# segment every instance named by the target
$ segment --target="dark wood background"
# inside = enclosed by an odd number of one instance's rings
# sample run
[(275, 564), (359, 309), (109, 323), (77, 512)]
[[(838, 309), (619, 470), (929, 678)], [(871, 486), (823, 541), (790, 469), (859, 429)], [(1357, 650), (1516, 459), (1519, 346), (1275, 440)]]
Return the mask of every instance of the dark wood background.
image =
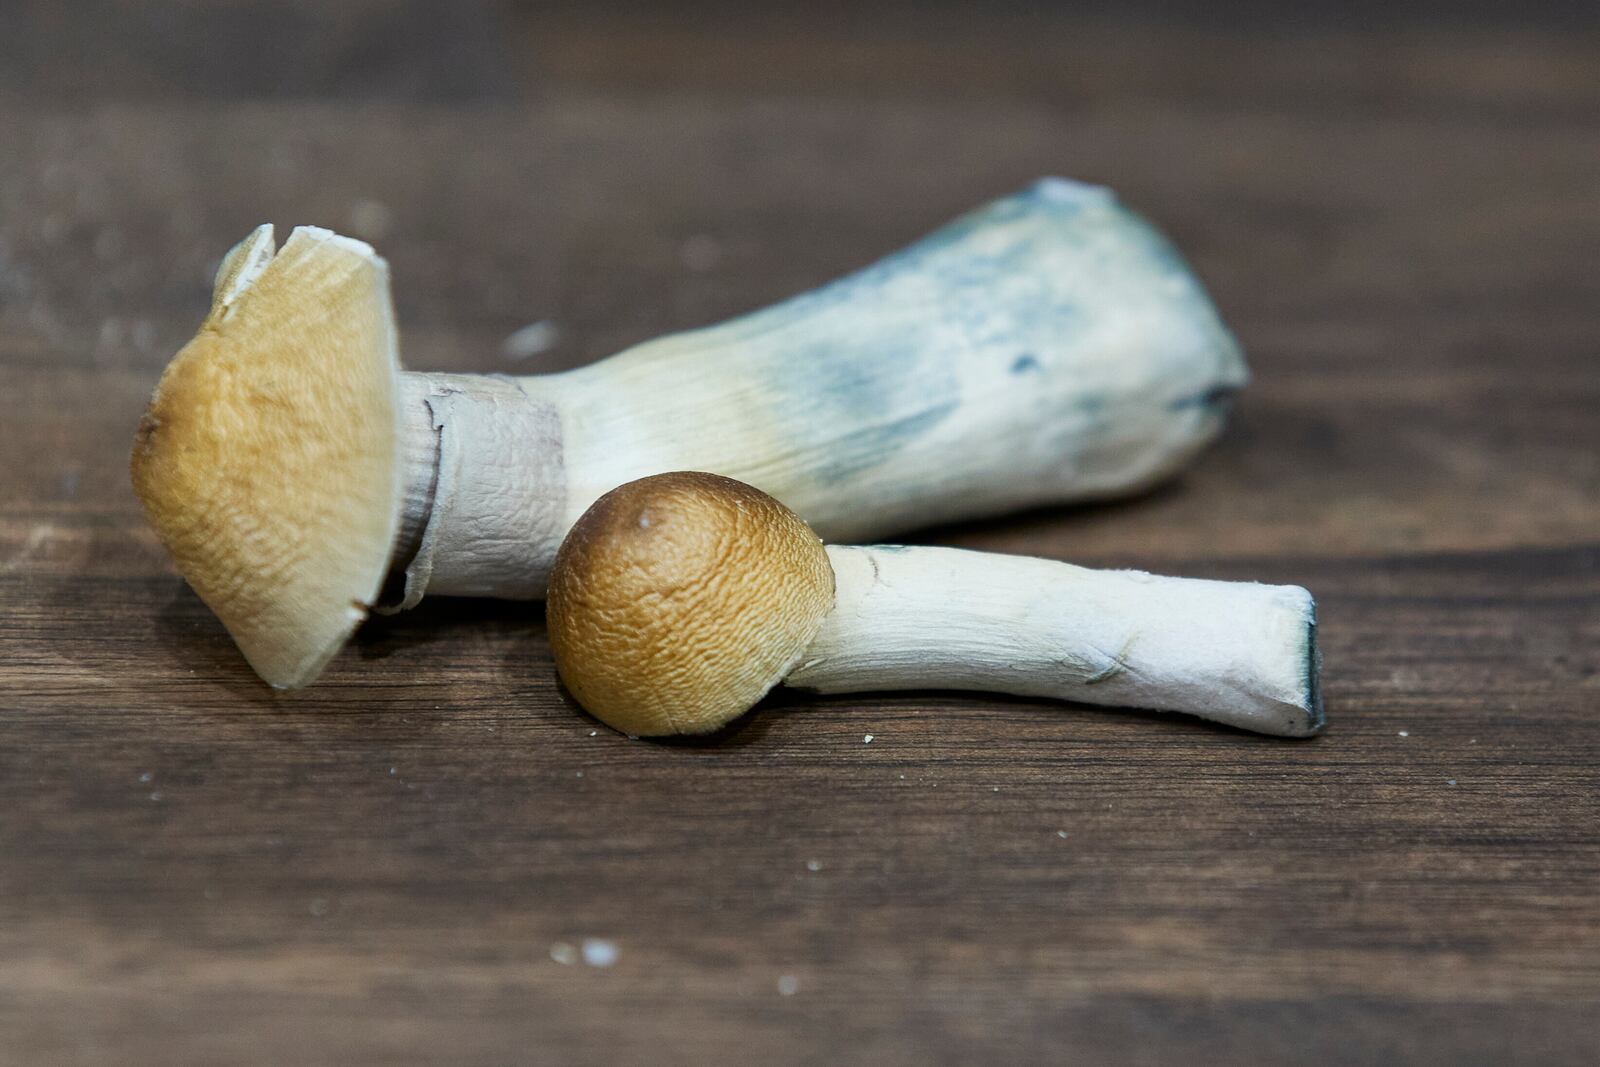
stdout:
[[(824, 6), (803, 16), (746, 7), (526, 5), (228, 0), (204, 5), (7, 0), (0, 10), (0, 1013), (4, 1064), (1015, 1063), (1595, 1064), (1600, 1054), (1600, 32), (1587, 5), (1537, 5), (1537, 18), (1479, 5), (1292, 7), (1255, 3), (1217, 23), (1201, 5), (1138, 3), (1112, 19), (1037, 4)], [(256, 222), (318, 223), (373, 239), (391, 262), (409, 367), (528, 372), (583, 362), (662, 331), (714, 321), (825, 281), (1045, 172), (1109, 183), (1177, 239), (1245, 343), (1257, 374), (1225, 439), (1182, 479), (1139, 501), (924, 532), (926, 540), (1187, 574), (1307, 584), (1320, 598), (1329, 731), (1292, 744), (1162, 716), (952, 694), (774, 700), (713, 743), (652, 745), (598, 731), (556, 689), (539, 607), (440, 600), (366, 628), (314, 689), (280, 697), (256, 680), (141, 522), (125, 475), (128, 443), (157, 373), (202, 317), (215, 259)], [(519, 364), (502, 354), (505, 335), (540, 318), (560, 324), (559, 348)], [(612, 966), (559, 961), (588, 938), (615, 945)]]

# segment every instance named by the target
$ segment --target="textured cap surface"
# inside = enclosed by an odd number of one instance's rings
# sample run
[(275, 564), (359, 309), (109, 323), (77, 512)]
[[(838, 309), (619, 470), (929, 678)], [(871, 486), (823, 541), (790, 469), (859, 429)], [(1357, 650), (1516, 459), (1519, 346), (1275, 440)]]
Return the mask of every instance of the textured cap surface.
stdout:
[(592, 714), (619, 730), (639, 736), (709, 732), (739, 716), (782, 680), (800, 659), (834, 604), (834, 576), (820, 540), (794, 513), (766, 494), (731, 478), (679, 471), (630, 482), (599, 499), (574, 526), (557, 555), (548, 592), (548, 627), (558, 670), (571, 693)]
[(396, 343), (386, 264), (365, 244), (318, 229), (298, 228), (274, 257), (270, 227), (261, 227), (227, 256), (218, 275), (212, 310), (195, 338), (168, 364), (137, 433), (131, 464), (132, 481), (149, 518), (189, 583), (223, 622), (257, 673), (277, 687), (309, 684), (364, 618), (385, 577), (399, 512)]

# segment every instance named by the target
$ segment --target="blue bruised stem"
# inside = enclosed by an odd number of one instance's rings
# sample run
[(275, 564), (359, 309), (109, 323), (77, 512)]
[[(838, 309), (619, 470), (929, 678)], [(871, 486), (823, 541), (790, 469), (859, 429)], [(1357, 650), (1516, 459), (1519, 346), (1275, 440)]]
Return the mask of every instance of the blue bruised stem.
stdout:
[(1306, 712), (1304, 736), (1313, 736), (1321, 732), (1326, 724), (1326, 714), (1321, 685), (1322, 654), (1317, 637), (1316, 603), (1312, 601), (1309, 607), (1309, 616), (1306, 628), (1305, 655), (1305, 684), (1304, 707)]
[[(492, 456), (473, 445), (443, 463), (418, 565), (407, 569), (408, 604), (424, 590), (538, 598), (561, 535), (594, 500), (619, 484), (666, 470), (701, 470), (739, 478), (780, 499), (829, 540), (869, 540), (918, 527), (1035, 506), (1123, 495), (1146, 488), (1182, 467), (1222, 428), (1229, 398), (1249, 380), (1242, 354), (1196, 278), (1168, 241), (1104, 189), (1051, 177), (978, 209), (892, 255), (829, 285), (721, 324), (656, 339), (584, 368), (556, 375), (509, 379), (540, 415), (533, 420), (502, 396), (479, 403), (461, 376), (433, 375), (409, 394), (425, 393), (441, 454), (452, 455), (452, 436), (498, 443)], [(554, 451), (560, 462), (514, 462), (514, 456)]]

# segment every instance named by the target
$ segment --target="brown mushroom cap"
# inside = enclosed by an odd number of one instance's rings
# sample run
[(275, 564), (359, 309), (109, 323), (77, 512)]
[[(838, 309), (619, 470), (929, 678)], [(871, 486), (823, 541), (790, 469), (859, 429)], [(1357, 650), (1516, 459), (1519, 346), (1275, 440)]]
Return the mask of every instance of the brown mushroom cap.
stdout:
[(168, 364), (137, 433), (131, 461), (132, 482), (149, 518), (188, 582), (223, 622), (257, 673), (277, 687), (309, 684), (361, 621), (380, 592), (399, 520), (398, 359), (386, 264), (367, 245), (323, 230), (299, 227), (273, 257), (271, 227), (261, 227), (228, 255), (218, 273), (213, 308), (195, 338)]
[(615, 728), (635, 736), (705, 733), (719, 728), (745, 712), (794, 669), (834, 603), (834, 575), (820, 539), (793, 512), (768, 495), (733, 479), (697, 472), (677, 472), (640, 479), (613, 490), (591, 506), (565, 538), (555, 561), (547, 597), (548, 628), (557, 668), (569, 691), (588, 711)]

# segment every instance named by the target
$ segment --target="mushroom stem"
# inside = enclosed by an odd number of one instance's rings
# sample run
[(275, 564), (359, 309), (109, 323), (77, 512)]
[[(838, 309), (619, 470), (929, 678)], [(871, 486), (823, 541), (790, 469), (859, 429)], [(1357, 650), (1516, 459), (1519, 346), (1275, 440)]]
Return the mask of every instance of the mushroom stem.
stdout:
[(895, 255), (812, 293), (716, 326), (657, 339), (576, 371), (535, 377), (405, 374), (400, 381), (408, 508), (391, 562), (391, 601), (408, 608), (426, 593), (540, 598), (561, 538), (588, 506), (612, 487), (662, 470), (716, 470), (778, 497), (829, 540), (864, 541), (897, 531), (1043, 504), (1115, 496), (1144, 488), (1177, 470), (1220, 430), (1232, 394), (1248, 380), (1243, 358), (1194, 276), (1166, 241), (1104, 189), (1048, 178), (956, 221)]
[(568, 516), (561, 422), (546, 382), (559, 378), (510, 378), (486, 375), (402, 373), (399, 381), (403, 499), (400, 531), (391, 560), (391, 576), (402, 576), (398, 600), (388, 610), (412, 608), (425, 594), (531, 599), (543, 597), (551, 559), (575, 516)]
[(1322, 726), (1313, 598), (1300, 587), (1160, 577), (1136, 571), (1098, 571), (1047, 560), (932, 547), (827, 547), (836, 580), (836, 604), (785, 685), (827, 693), (898, 689), (980, 690), (1111, 705), (1185, 712), (1256, 732), (1295, 737), (1314, 735)]

